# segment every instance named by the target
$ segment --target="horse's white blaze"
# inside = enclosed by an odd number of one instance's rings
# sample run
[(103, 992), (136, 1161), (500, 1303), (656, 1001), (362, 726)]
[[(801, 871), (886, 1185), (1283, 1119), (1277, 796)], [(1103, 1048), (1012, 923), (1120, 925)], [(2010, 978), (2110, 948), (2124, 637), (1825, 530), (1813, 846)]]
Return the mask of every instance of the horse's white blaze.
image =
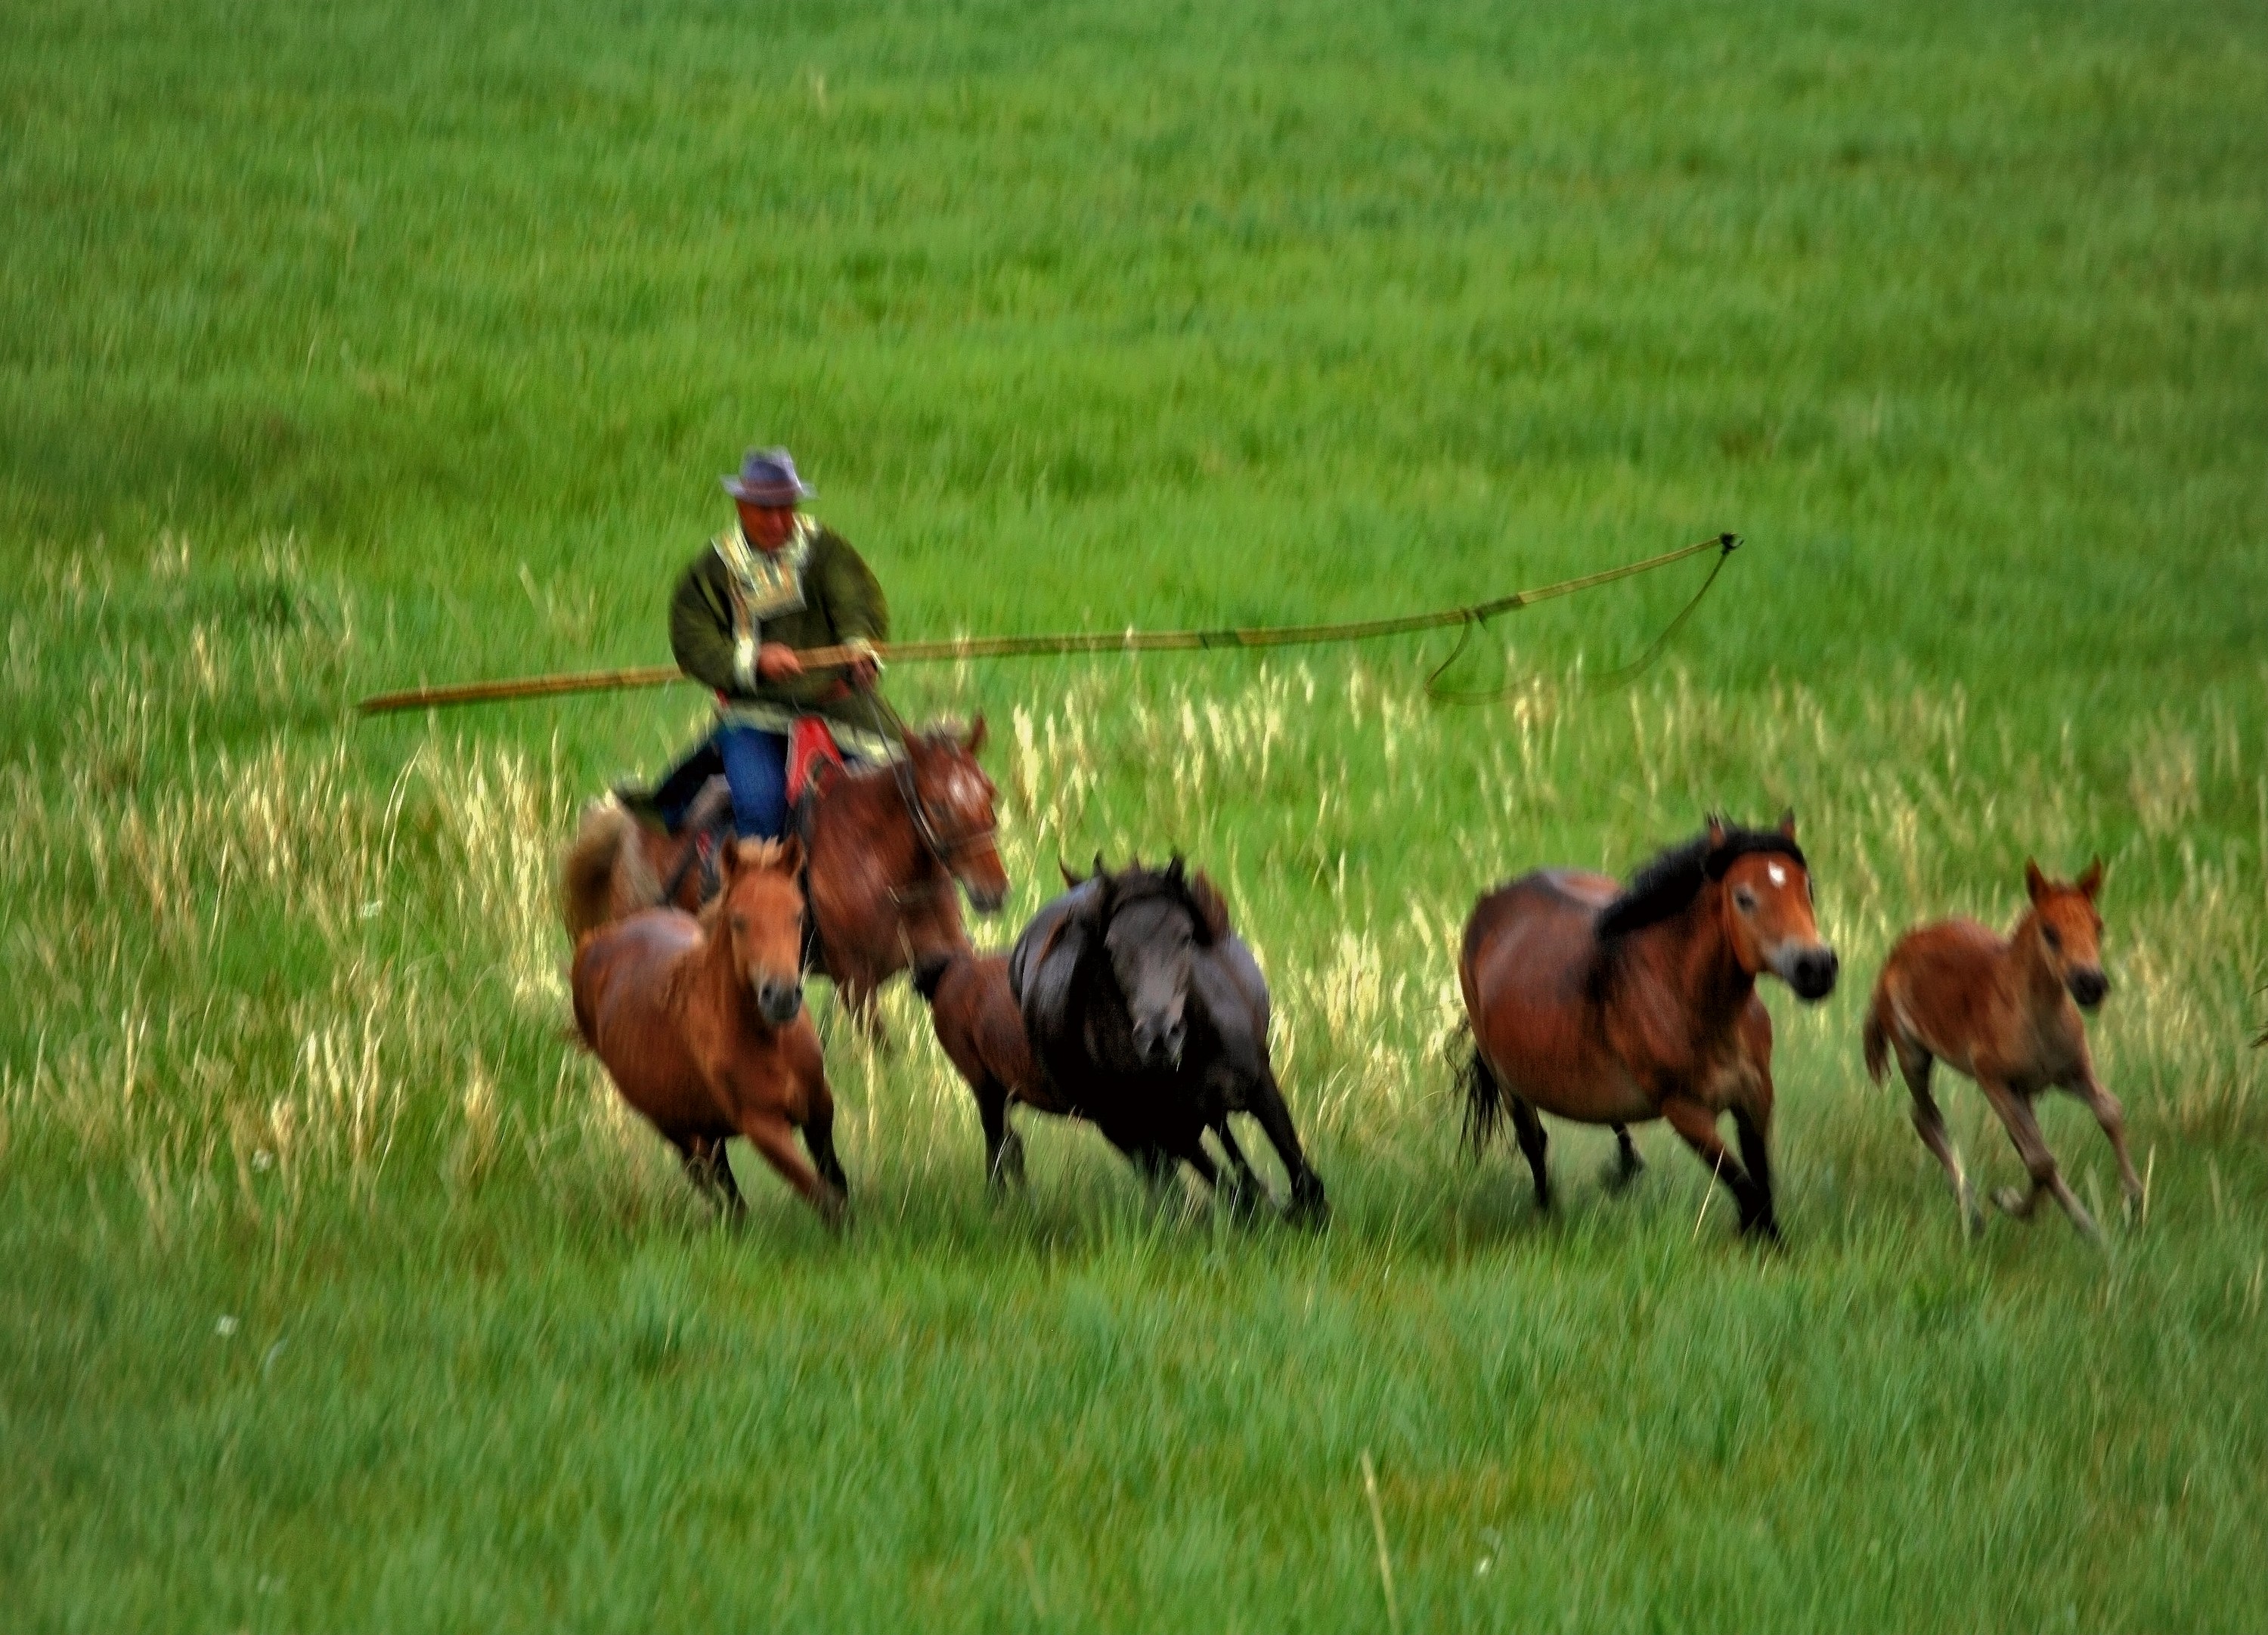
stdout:
[(1776, 887), (1785, 886), (1787, 879), (1786, 871), (1783, 865), (1775, 862), (1768, 865), (1768, 876), (1771, 884)]

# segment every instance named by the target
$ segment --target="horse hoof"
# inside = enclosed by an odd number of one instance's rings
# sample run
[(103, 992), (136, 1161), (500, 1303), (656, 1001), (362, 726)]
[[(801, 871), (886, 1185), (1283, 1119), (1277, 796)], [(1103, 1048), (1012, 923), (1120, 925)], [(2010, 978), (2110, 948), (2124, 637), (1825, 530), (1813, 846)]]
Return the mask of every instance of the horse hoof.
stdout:
[(1637, 1182), (1646, 1167), (1642, 1161), (1627, 1165), (1611, 1161), (1602, 1168), (1600, 1178), (1602, 1188), (1610, 1194), (1619, 1194), (1626, 1190)]
[(2014, 1188), (2001, 1188), (1992, 1193), (1993, 1203), (2004, 1212), (2016, 1219), (2025, 1219), (2028, 1215), (2029, 1195)]

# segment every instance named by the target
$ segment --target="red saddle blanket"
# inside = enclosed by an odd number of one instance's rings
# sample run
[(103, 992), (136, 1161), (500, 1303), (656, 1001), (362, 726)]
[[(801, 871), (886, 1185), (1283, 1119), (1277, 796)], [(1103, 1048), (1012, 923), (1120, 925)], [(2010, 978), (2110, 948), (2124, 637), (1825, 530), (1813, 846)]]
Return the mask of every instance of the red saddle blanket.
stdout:
[(821, 717), (800, 716), (796, 719), (789, 740), (785, 766), (787, 806), (793, 811), (809, 787), (821, 763), (828, 762), (840, 768), (844, 760), (827, 722)]

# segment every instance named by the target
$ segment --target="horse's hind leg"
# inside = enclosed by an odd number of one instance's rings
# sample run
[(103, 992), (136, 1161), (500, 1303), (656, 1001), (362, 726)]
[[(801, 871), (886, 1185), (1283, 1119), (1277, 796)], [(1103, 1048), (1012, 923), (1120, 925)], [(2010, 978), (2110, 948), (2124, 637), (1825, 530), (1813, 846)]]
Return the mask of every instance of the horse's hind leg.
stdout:
[(724, 1138), (698, 1136), (673, 1139), (689, 1180), (703, 1195), (716, 1203), (725, 1213), (736, 1217), (745, 1213), (745, 1203), (732, 1173)]
[(1901, 1040), (1896, 1051), (1900, 1067), (1911, 1094), (1912, 1121), (1918, 1134), (1944, 1167), (1953, 1186), (1966, 1231), (1974, 1235), (1982, 1231), (1982, 1216), (1970, 1177), (1930, 1088), (1933, 1057), (1918, 1045)]
[(1754, 1232), (1776, 1241), (1778, 1235), (1768, 1191), (1760, 1195), (1743, 1168), (1716, 1134), (1716, 1115), (1700, 1101), (1673, 1096), (1661, 1101), (1662, 1115), (1714, 1175), (1732, 1192), (1739, 1208), (1741, 1229), (1745, 1233)]
[(1602, 1173), (1602, 1181), (1609, 1191), (1619, 1193), (1632, 1184), (1646, 1168), (1645, 1161), (1636, 1148), (1626, 1125), (1616, 1123), (1611, 1126), (1617, 1145), (1616, 1156)]
[(1513, 1123), (1519, 1145), (1530, 1167), (1534, 1184), (1535, 1204), (1539, 1212), (1550, 1212), (1552, 1200), (1547, 1162), (1548, 1138), (1535, 1108), (1526, 1100), (1507, 1091), (1504, 1096)]

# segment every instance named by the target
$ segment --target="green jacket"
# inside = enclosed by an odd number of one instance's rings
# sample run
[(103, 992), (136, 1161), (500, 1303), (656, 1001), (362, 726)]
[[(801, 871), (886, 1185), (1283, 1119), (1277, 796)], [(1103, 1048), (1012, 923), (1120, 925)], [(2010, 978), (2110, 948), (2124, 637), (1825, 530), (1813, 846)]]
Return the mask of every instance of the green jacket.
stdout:
[(753, 674), (754, 649), (768, 642), (804, 649), (864, 639), (880, 643), (888, 637), (888, 611), (881, 587), (870, 569), (847, 540), (805, 518), (798, 538), (770, 559), (747, 545), (735, 525), (716, 537), (685, 569), (673, 599), (669, 623), (673, 652), (682, 671), (720, 693), (726, 714), (772, 730), (784, 730), (796, 714), (816, 713), (850, 727), (870, 728), (873, 714), (850, 694), (839, 673), (826, 671), (767, 682)]

